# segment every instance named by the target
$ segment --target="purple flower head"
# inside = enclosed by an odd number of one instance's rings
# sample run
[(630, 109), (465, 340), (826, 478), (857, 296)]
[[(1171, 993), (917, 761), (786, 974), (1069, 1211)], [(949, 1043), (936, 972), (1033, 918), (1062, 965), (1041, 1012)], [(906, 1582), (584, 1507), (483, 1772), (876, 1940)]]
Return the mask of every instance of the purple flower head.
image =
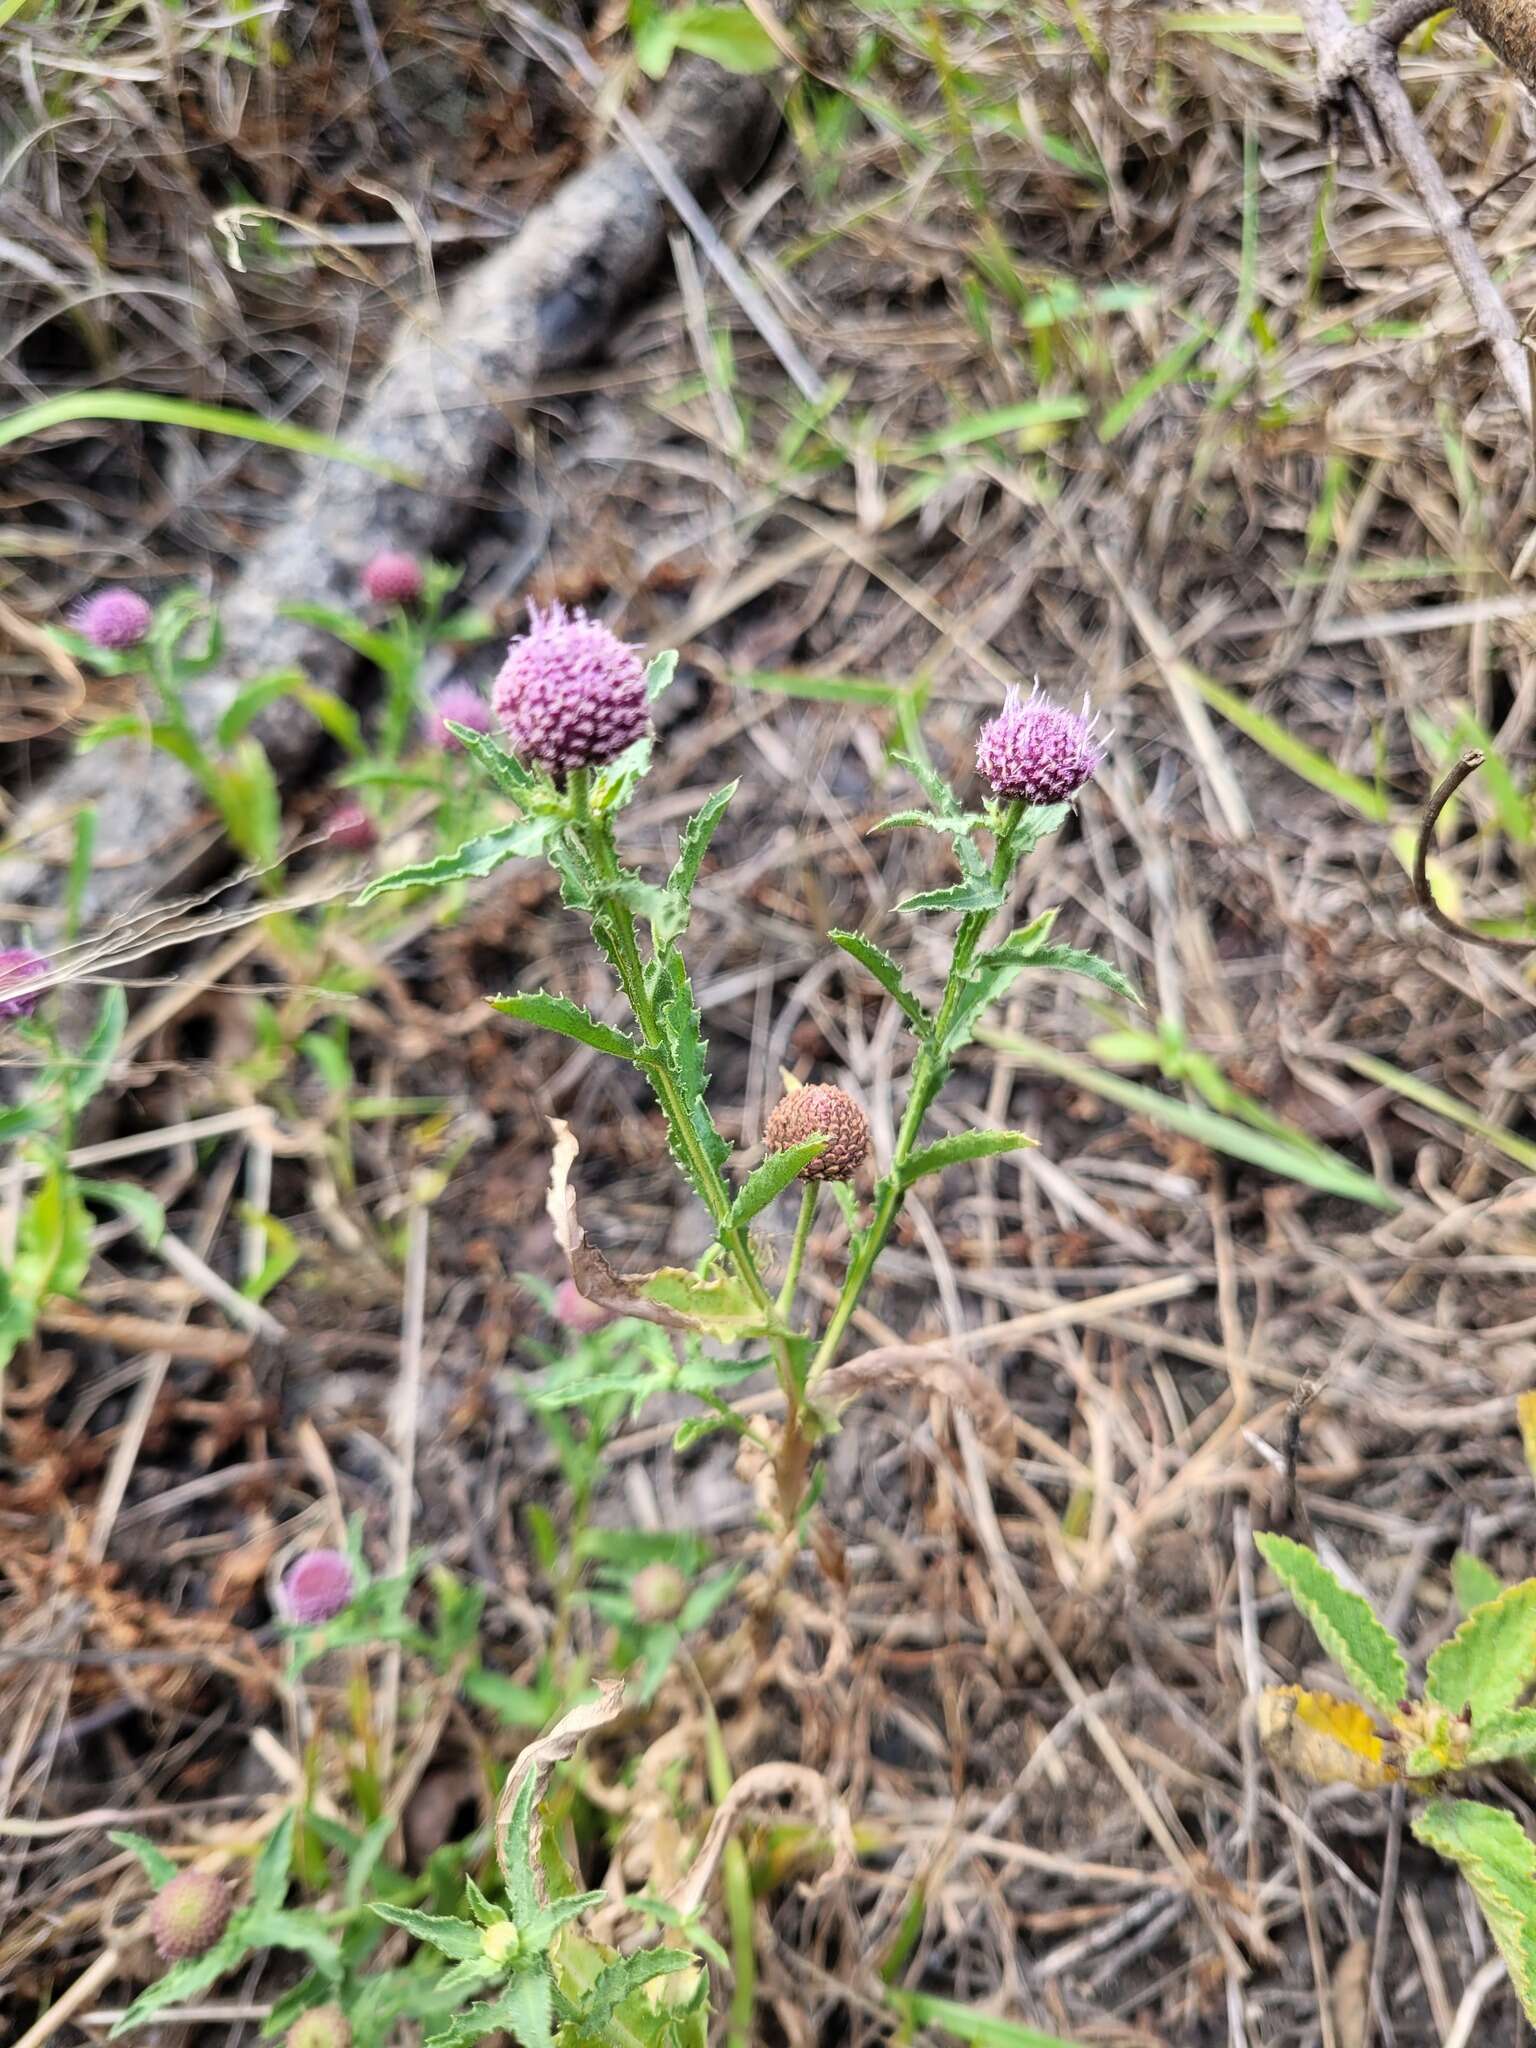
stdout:
[(589, 1300), (580, 1293), (572, 1279), (568, 1278), (561, 1282), (556, 1292), (552, 1310), (555, 1320), (573, 1333), (584, 1335), (596, 1332), (615, 1320), (612, 1312)]
[(145, 638), (153, 619), (152, 607), (140, 594), (124, 587), (115, 586), (103, 589), (76, 607), (70, 616), (73, 627), (96, 648), (105, 651), (120, 651), (134, 648)]
[(281, 1584), (282, 1601), (290, 1620), (299, 1626), (314, 1626), (331, 1620), (349, 1604), (356, 1588), (352, 1564), (344, 1554), (333, 1549), (316, 1549), (297, 1559), (284, 1574)]
[(1104, 750), (1094, 733), (1097, 717), (1088, 718), (1086, 698), (1082, 715), (1056, 705), (1041, 694), (1038, 683), (1028, 699), (1021, 702), (1018, 688), (1009, 688), (1002, 713), (983, 727), (977, 745), (977, 770), (999, 797), (1023, 800), (1035, 806), (1068, 801), (1100, 769)]
[(43, 989), (29, 986), (49, 971), (49, 963), (45, 957), (28, 947), (19, 946), (0, 949), (0, 1020), (32, 1016), (43, 994)]
[(366, 596), (375, 603), (404, 605), (413, 602), (421, 595), (424, 580), (422, 566), (415, 557), (400, 551), (384, 550), (375, 555), (363, 569), (362, 582)]
[(513, 639), (493, 690), (493, 704), (516, 752), (556, 775), (612, 762), (649, 729), (644, 664), (639, 649), (618, 640), (607, 627), (557, 603), (542, 612), (530, 604), (528, 634)]
[(426, 736), (430, 745), (442, 751), (458, 753), (463, 751), (462, 742), (448, 729), (450, 722), (482, 735), (491, 730), (491, 711), (482, 694), (471, 683), (449, 682), (434, 699), (426, 721)]
[(345, 851), (368, 851), (377, 843), (378, 833), (373, 819), (361, 802), (354, 798), (346, 798), (336, 804), (325, 821), (324, 834), (329, 844)]
[(235, 1897), (223, 1880), (208, 1871), (188, 1870), (170, 1879), (155, 1897), (150, 1914), (150, 1927), (160, 1958), (167, 1962), (185, 1961), (208, 1953), (220, 1939), (232, 1915)]

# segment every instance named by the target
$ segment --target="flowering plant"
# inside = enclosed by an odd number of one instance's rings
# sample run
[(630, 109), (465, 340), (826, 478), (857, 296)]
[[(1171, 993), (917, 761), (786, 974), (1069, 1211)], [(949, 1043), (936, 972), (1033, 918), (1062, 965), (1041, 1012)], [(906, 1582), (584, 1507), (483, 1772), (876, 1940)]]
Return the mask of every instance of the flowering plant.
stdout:
[[(767, 1121), (763, 1162), (738, 1182), (726, 1174), (731, 1150), (710, 1109), (707, 1044), (683, 952), (698, 874), (737, 785), (720, 788), (684, 826), (675, 863), (663, 883), (652, 882), (622, 860), (615, 827), (651, 763), (650, 707), (674, 678), (675, 653), (646, 661), (599, 623), (556, 606), (531, 613), (528, 633), (513, 641), (492, 697), (506, 739), (452, 725), (468, 757), (517, 815), (450, 854), (377, 878), (361, 897), (486, 875), (511, 857), (543, 857), (559, 875), (565, 906), (585, 918), (629, 1005), (628, 1029), (597, 1019), (567, 996), (546, 989), (491, 997), (504, 1016), (560, 1034), (632, 1065), (648, 1084), (664, 1118), (675, 1163), (709, 1213), (714, 1241), (696, 1268), (620, 1273), (583, 1235), (570, 1186), (577, 1139), (557, 1122), (550, 1207), (576, 1290), (594, 1307), (647, 1320), (673, 1333), (677, 1355), (629, 1388), (637, 1402), (653, 1391), (689, 1390), (707, 1412), (682, 1424), (680, 1445), (722, 1425), (756, 1442), (773, 1469), (769, 1516), (785, 1538), (796, 1532), (808, 1501), (811, 1453), (860, 1383), (837, 1365), (847, 1329), (911, 1187), (925, 1175), (1034, 1142), (1020, 1130), (977, 1130), (925, 1143), (924, 1120), (981, 1015), (1027, 968), (1080, 972), (1135, 1000), (1126, 979), (1095, 955), (1052, 942), (1053, 910), (1001, 936), (991, 934), (1024, 856), (1065, 821), (1071, 800), (1102, 764), (1093, 722), (1041, 698), (1011, 696), (980, 736), (976, 761), (989, 793), (968, 810), (920, 749), (896, 756), (927, 797), (926, 807), (898, 811), (878, 829), (925, 829), (949, 842), (961, 879), (898, 905), (908, 915), (958, 914), (948, 974), (936, 1001), (922, 1002), (888, 952), (860, 933), (834, 930), (827, 936), (895, 1000), (916, 1042), (903, 1116), (867, 1210), (854, 1189), (870, 1143), (864, 1112), (840, 1085), (792, 1089)], [(805, 1330), (796, 1312), (797, 1288), (822, 1187), (829, 1185), (845, 1216), (850, 1242), (841, 1290), (821, 1332)], [(768, 1363), (775, 1369), (787, 1414), (774, 1435), (740, 1417), (723, 1396), (732, 1383)], [(753, 1224), (798, 1179), (802, 1201), (786, 1268), (773, 1287)], [(707, 1342), (747, 1345), (747, 1355), (727, 1363), (705, 1351)]]

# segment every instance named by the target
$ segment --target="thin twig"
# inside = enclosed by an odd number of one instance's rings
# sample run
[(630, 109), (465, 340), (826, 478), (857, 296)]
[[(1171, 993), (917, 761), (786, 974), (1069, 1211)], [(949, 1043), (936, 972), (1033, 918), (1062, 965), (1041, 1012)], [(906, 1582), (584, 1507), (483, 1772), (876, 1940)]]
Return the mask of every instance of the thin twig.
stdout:
[(1494, 949), (1522, 954), (1529, 953), (1536, 941), (1507, 939), (1479, 931), (1454, 919), (1437, 904), (1426, 871), (1435, 828), (1448, 802), (1483, 763), (1486, 755), (1480, 750), (1471, 750), (1460, 758), (1433, 789), (1422, 817), (1415, 850), (1412, 878), (1416, 901), (1432, 923), (1452, 937)]
[(1492, 349), (1502, 380), (1527, 426), (1532, 422), (1532, 399), (1526, 354), (1516, 322), (1484, 262), (1466, 218), (1426, 140), (1398, 73), (1392, 36), (1404, 33), (1415, 23), (1415, 0), (1387, 8), (1377, 23), (1353, 24), (1340, 0), (1301, 0), (1302, 21), (1316, 57), (1320, 108), (1326, 125), (1336, 133), (1340, 110), (1346, 106), (1373, 158), (1390, 153), (1404, 168), (1470, 306), (1479, 331)]
[(1393, 1790), (1371, 1961), (1366, 2020), (1362, 2048), (1371, 2048), (1373, 2022), (1379, 2025), (1383, 2041), (1391, 2048), (1394, 2037), (1385, 1997), (1385, 1975), (1390, 1949), (1392, 1925), (1395, 1914), (1398, 1877), (1405, 1806), (1405, 1788), (1400, 1782)]

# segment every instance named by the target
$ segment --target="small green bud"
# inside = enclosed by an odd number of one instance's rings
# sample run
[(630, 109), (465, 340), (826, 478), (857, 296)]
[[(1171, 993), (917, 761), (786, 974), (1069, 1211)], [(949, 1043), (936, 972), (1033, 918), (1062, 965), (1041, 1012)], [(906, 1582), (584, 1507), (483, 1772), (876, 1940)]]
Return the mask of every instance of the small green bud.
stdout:
[(687, 1580), (676, 1566), (658, 1561), (645, 1567), (635, 1575), (630, 1588), (631, 1600), (637, 1619), (648, 1625), (674, 1621), (681, 1611), (688, 1594)]
[(313, 2007), (301, 2014), (285, 2037), (285, 2048), (350, 2048), (352, 2033), (350, 2023), (339, 2005), (331, 2003)]
[(482, 1949), (488, 1961), (498, 1965), (508, 1964), (516, 1955), (520, 1946), (520, 1937), (517, 1927), (510, 1921), (500, 1921), (484, 1929), (482, 1935)]
[(233, 1911), (233, 1894), (223, 1880), (210, 1873), (190, 1869), (171, 1879), (158, 1893), (151, 1908), (150, 1927), (159, 1954), (167, 1963), (198, 1957), (212, 1949), (223, 1934)]

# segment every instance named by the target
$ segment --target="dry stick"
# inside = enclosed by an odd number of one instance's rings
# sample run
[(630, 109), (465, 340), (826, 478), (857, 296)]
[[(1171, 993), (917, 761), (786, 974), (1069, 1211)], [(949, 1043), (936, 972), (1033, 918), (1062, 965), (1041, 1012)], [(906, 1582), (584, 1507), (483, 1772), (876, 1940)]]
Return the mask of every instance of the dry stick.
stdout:
[[(1394, 29), (1399, 36), (1412, 26), (1411, 7), (1387, 6), (1379, 26), (1353, 24), (1340, 0), (1299, 0), (1303, 23), (1315, 54), (1324, 124), (1331, 125), (1341, 99), (1349, 108), (1369, 152), (1390, 151), (1404, 168), (1425, 210), (1428, 221), (1458, 279), (1482, 335), (1492, 349), (1505, 386), (1529, 428), (1533, 414), (1530, 365), (1517, 324), (1484, 263), (1465, 216), (1426, 141), (1397, 70), (1393, 46), (1387, 39)], [(1468, 17), (1481, 26), (1475, 13)]]
[(1377, 1918), (1371, 1960), (1365, 2030), (1362, 2048), (1371, 2048), (1373, 2019), (1379, 2026), (1384, 2042), (1391, 2048), (1394, 2038), (1385, 1998), (1385, 1976), (1395, 1911), (1406, 1792), (1404, 1785), (1400, 1783), (1393, 1788)]
[[(391, 1515), (388, 1569), (390, 1576), (401, 1576), (408, 1566), (413, 1516), (416, 1454), (419, 1421), (429, 1237), (429, 1211), (424, 1201), (413, 1201), (408, 1214), (404, 1305), (399, 1378), (391, 1430), (397, 1462)], [(397, 1720), (401, 1669), (401, 1646), (395, 1643), (388, 1652), (380, 1687), (380, 1770), (389, 1772)]]
[(1468, 779), (1482, 766), (1486, 755), (1479, 749), (1465, 753), (1434, 788), (1423, 813), (1415, 850), (1412, 878), (1416, 901), (1433, 924), (1455, 938), (1494, 949), (1521, 954), (1530, 953), (1536, 941), (1512, 940), (1481, 932), (1452, 918), (1437, 904), (1427, 876), (1427, 864), (1435, 829), (1446, 805)]

